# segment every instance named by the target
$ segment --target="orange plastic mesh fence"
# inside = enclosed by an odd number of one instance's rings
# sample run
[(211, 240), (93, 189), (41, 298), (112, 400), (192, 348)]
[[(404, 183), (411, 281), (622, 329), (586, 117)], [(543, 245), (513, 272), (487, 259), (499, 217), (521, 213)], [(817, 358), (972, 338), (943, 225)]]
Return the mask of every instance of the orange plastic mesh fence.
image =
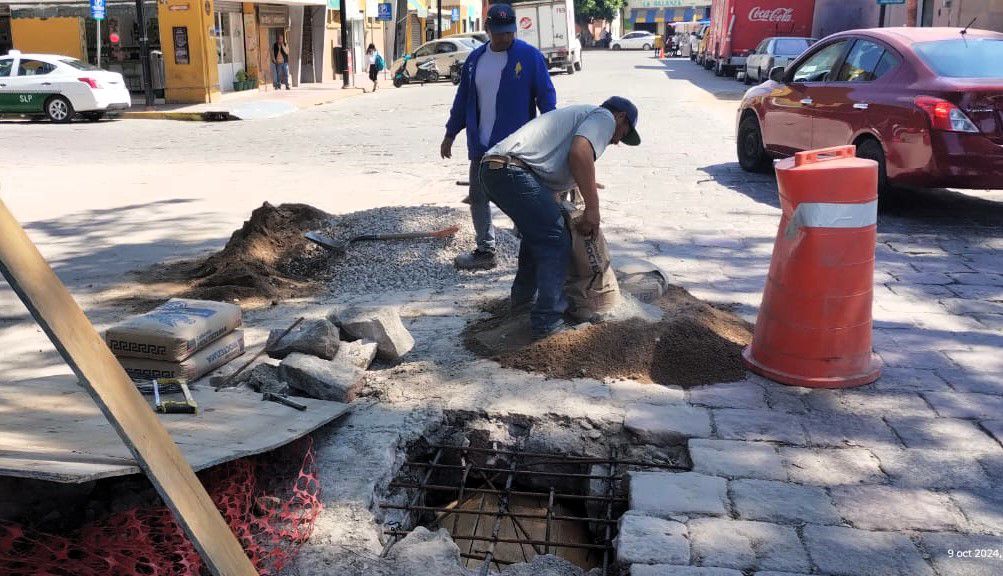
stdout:
[[(0, 521), (0, 574), (8, 576), (198, 576), (204, 572), (202, 561), (165, 506), (149, 508), (132, 508), (87, 525), (67, 536), (44, 533), (15, 523)], [(200, 473), (200, 478), (251, 560), (263, 576), (277, 574), (294, 557), (299, 548), (310, 536), (321, 507), (312, 444), (308, 438), (274, 452), (230, 462)]]

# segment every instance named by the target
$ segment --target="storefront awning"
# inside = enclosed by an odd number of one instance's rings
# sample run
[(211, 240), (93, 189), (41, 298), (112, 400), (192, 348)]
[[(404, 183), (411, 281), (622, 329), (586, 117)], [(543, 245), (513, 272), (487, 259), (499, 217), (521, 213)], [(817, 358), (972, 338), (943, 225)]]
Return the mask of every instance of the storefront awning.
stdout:
[(692, 7), (681, 7), (677, 8), (641, 9), (632, 9), (630, 15), (630, 20), (634, 23), (688, 22), (693, 21), (698, 17), (704, 17), (707, 11), (703, 8), (695, 9)]
[(635, 23), (652, 23), (664, 21), (657, 18), (661, 17), (664, 18), (664, 10), (660, 9), (633, 9), (631, 12), (631, 16), (630, 20)]

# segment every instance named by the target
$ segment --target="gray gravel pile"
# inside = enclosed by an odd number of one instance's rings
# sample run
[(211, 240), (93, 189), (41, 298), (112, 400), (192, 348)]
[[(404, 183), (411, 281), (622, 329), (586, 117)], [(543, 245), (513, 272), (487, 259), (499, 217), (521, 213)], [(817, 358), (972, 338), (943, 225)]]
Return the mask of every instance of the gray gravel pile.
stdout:
[(505, 230), (497, 230), (499, 267), (491, 271), (474, 273), (457, 271), (453, 264), (454, 257), (475, 247), (474, 235), (469, 212), (459, 209), (428, 205), (421, 206), (387, 207), (357, 212), (335, 217), (323, 231), (338, 242), (363, 234), (402, 233), (439, 230), (454, 225), (460, 226), (459, 232), (451, 239), (428, 239), (397, 241), (366, 241), (352, 243), (344, 255), (332, 257), (329, 284), (335, 293), (360, 293), (440, 288), (455, 285), (475, 275), (479, 277), (506, 274), (514, 268), (518, 252), (518, 240)]

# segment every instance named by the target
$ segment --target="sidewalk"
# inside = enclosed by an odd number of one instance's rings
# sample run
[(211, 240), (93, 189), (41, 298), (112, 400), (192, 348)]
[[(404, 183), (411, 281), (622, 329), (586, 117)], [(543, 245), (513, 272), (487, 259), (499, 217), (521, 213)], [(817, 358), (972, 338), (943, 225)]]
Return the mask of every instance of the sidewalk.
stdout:
[(226, 93), (222, 94), (217, 102), (200, 104), (165, 104), (161, 102), (149, 108), (145, 107), (142, 95), (134, 95), (132, 109), (121, 113), (119, 117), (125, 119), (144, 119), (198, 121), (246, 120), (278, 117), (315, 106), (323, 105), (364, 93), (370, 81), (364, 75), (358, 74), (353, 88), (343, 88), (340, 80), (322, 84), (303, 84), (290, 90), (274, 90), (270, 85), (254, 90)]

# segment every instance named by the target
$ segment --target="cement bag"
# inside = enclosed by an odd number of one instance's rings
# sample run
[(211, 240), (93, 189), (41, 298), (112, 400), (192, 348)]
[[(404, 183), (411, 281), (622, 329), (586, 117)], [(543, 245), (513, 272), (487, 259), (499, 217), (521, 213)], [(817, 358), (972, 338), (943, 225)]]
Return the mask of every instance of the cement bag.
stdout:
[(140, 381), (151, 380), (157, 378), (182, 378), (191, 382), (224, 365), (244, 353), (244, 342), (243, 331), (237, 330), (213, 342), (207, 347), (184, 360), (177, 362), (162, 361), (146, 359), (119, 357), (119, 361), (132, 380)]
[(585, 212), (569, 202), (562, 202), (562, 209), (571, 235), (572, 251), (565, 291), (569, 304), (568, 314), (581, 321), (590, 321), (599, 319), (614, 308), (618, 304), (620, 295), (617, 281), (604, 236), (600, 228), (592, 237), (586, 237), (579, 233), (575, 224)]
[(116, 356), (178, 362), (190, 356), (241, 325), (241, 311), (238, 305), (212, 301), (182, 299), (174, 298), (147, 313), (122, 322), (106, 332), (106, 342)]

